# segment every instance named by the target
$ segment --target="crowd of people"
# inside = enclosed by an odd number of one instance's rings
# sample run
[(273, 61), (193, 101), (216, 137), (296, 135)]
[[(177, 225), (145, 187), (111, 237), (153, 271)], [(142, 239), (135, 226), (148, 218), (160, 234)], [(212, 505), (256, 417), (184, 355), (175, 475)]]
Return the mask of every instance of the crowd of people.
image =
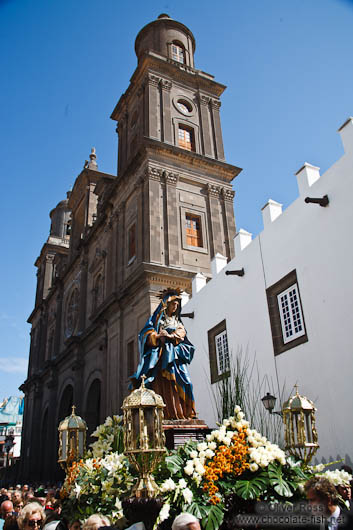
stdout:
[[(79, 520), (68, 521), (61, 515), (62, 508), (59, 488), (49, 487), (45, 489), (41, 487), (36, 490), (28, 485), (17, 485), (16, 487), (4, 488), (0, 489), (0, 530), (97, 530), (103, 527), (108, 527), (112, 529), (109, 518), (101, 514), (93, 514), (83, 523)], [(353, 528), (351, 485), (342, 485), (334, 486), (326, 477), (316, 476), (305, 483), (305, 490), (309, 506), (319, 506), (323, 516), (321, 522), (309, 527), (315, 527), (320, 530), (338, 530), (342, 528)], [(189, 513), (182, 513), (175, 518), (170, 530), (202, 530), (197, 518)], [(128, 530), (145, 530), (145, 525), (141, 522), (130, 526)]]
[[(62, 507), (60, 496), (60, 489), (55, 487), (40, 487), (36, 489), (26, 485), (17, 485), (16, 487), (2, 488), (0, 491), (0, 530), (97, 530), (103, 527), (108, 527), (112, 528), (108, 517), (101, 514), (93, 514), (83, 523), (79, 520), (74, 520), (68, 521), (61, 515)], [(189, 513), (183, 513), (175, 518), (172, 526), (172, 530), (201, 530), (198, 519)], [(143, 522), (130, 526), (130, 530), (145, 530)]]

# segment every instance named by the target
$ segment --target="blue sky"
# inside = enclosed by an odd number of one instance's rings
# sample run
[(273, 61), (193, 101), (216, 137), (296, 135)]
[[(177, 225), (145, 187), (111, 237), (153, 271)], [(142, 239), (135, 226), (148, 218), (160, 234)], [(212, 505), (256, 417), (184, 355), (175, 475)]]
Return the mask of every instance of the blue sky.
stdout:
[(337, 129), (352, 113), (352, 93), (353, 83), (352, 50), (353, 0), (226, 0), (215, 3), (208, 0), (149, 1), (95, 0), (0, 0), (0, 65), (1, 69), (0, 142), (0, 171), (3, 194), (2, 204), (3, 220), (1, 232), (2, 256), (0, 263), (1, 292), (0, 321), (0, 398), (19, 393), (17, 389), (26, 377), (30, 328), (26, 321), (33, 308), (36, 278), (34, 263), (49, 232), (49, 211), (65, 197), (80, 172), (92, 146), (97, 148), (99, 170), (116, 173), (117, 141), (114, 123), (108, 117), (125, 89), (136, 66), (134, 41), (139, 29), (163, 12), (187, 25), (196, 37), (195, 66), (213, 75), (228, 87), (222, 98), (221, 113), (226, 160), (244, 169), (234, 183), (236, 224), (256, 235), (262, 228), (261, 207), (271, 198), (288, 206), (297, 196), (295, 173), (305, 161), (320, 166), (323, 173), (343, 152)]

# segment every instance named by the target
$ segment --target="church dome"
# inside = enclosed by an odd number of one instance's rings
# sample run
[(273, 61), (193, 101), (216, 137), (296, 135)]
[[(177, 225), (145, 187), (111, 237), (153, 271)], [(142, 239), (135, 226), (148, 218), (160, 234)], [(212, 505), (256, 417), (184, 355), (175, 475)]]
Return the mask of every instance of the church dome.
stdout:
[(69, 220), (71, 215), (71, 212), (68, 205), (68, 198), (59, 202), (55, 208), (51, 210), (50, 214), (51, 222), (50, 235), (55, 237), (64, 238), (68, 233)]
[(194, 37), (191, 31), (183, 24), (171, 18), (166, 14), (161, 14), (157, 19), (144, 26), (138, 34), (135, 43), (135, 51), (139, 61), (144, 53), (151, 51), (167, 57), (175, 62), (185, 64), (194, 68), (194, 54), (196, 46)]

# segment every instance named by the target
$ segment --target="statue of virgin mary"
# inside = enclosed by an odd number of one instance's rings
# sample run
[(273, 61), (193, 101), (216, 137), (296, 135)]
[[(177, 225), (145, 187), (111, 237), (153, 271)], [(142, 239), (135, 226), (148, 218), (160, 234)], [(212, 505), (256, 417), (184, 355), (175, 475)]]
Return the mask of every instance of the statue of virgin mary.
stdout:
[(161, 395), (166, 405), (164, 413), (165, 419), (190, 419), (196, 417), (192, 383), (186, 366), (192, 362), (195, 348), (188, 339), (185, 328), (180, 318), (181, 302), (180, 289), (166, 289), (160, 295), (160, 303), (139, 334), (138, 338), (140, 361), (137, 370), (131, 378), (134, 387), (139, 386), (142, 375), (146, 376), (145, 385)]

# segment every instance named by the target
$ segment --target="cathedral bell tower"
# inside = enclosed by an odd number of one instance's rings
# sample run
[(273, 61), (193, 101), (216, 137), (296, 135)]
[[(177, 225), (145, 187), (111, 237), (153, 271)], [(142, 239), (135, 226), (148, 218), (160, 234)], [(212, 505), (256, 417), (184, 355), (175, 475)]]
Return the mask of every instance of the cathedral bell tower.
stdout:
[[(153, 272), (156, 283), (169, 284), (166, 278), (177, 277), (185, 279), (184, 288), (195, 273), (201, 272), (209, 276), (211, 260), (218, 252), (231, 260), (234, 251), (232, 241), (235, 234), (232, 181), (242, 170), (225, 162), (220, 117), (220, 97), (226, 87), (215, 81), (213, 76), (194, 67), (195, 38), (186, 26), (163, 13), (154, 21), (146, 25), (137, 35), (135, 46), (138, 64), (127, 90), (121, 97), (110, 117), (118, 122), (118, 181), (124, 184), (125, 191), (119, 194), (126, 207), (130, 201), (136, 201), (136, 219), (125, 210), (127, 246), (127, 263), (133, 257), (132, 253), (136, 251), (136, 266), (140, 263)], [(162, 282), (156, 281), (156, 273)]]

